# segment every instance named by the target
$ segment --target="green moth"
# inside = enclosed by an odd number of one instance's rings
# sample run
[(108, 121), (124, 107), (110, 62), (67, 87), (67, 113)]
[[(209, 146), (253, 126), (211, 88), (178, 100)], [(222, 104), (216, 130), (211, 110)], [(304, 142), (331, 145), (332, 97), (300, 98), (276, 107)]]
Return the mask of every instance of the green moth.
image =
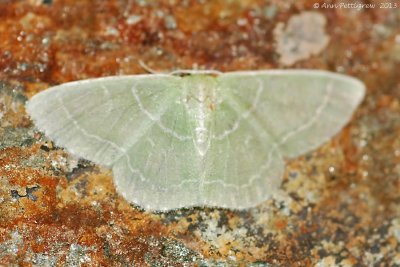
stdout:
[(117, 76), (85, 80), (62, 84), (35, 95), (27, 104), (27, 110), (37, 127), (56, 143), (75, 155), (112, 168), (116, 189), (126, 200), (149, 210), (165, 210), (195, 206), (212, 206), (236, 209), (242, 209), (254, 206), (266, 199), (280, 186), (284, 168), (284, 159), (296, 157), (316, 148), (341, 130), (364, 97), (365, 89), (363, 83), (354, 78), (325, 71), (305, 70), (266, 70), (262, 71), (245, 71), (222, 73), (214, 71), (181, 71), (168, 74), (157, 74)]

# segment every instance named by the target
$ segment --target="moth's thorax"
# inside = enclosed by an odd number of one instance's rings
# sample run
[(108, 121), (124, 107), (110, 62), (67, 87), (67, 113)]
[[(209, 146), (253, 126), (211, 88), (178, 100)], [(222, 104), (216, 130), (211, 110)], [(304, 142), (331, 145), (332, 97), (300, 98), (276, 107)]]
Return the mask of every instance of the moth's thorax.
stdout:
[(194, 126), (193, 139), (195, 146), (200, 155), (204, 156), (209, 148), (211, 139), (212, 115), (217, 108), (218, 104), (218, 93), (219, 89), (217, 80), (215, 77), (208, 75), (201, 74), (197, 75), (193, 75), (182, 77), (183, 81), (183, 97), (182, 101), (193, 121)]

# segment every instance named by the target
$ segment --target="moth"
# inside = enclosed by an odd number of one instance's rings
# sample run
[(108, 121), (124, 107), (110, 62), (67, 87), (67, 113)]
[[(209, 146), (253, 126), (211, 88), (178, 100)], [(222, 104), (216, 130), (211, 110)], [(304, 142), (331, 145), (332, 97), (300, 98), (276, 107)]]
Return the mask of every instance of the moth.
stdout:
[(254, 206), (270, 197), (281, 185), (285, 159), (295, 158), (318, 147), (340, 131), (351, 118), (353, 113), (364, 97), (365, 87), (361, 81), (351, 77), (326, 71), (310, 70), (269, 70), (226, 72), (192, 70), (174, 72), (170, 74), (155, 74), (116, 76), (76, 81), (55, 86), (36, 95), (29, 100), (26, 106), (27, 111), (38, 128), (57, 144), (71, 153), (112, 169), (116, 190), (128, 201), (149, 210), (165, 210), (196, 206), (207, 206), (243, 209)]

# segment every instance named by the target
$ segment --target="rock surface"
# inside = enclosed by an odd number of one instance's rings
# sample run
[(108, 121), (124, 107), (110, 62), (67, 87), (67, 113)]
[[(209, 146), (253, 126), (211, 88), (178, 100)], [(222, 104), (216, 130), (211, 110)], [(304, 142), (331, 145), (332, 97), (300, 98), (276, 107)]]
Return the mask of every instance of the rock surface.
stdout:
[[(9, 1), (0, 1), (0, 265), (13, 266), (400, 266), (400, 78), (398, 71), (400, 64), (400, 9), (364, 8), (314, 8), (311, 1), (263, 1), (257, 0), (235, 1), (167, 1), (39, 0)], [(318, 53), (310, 53), (291, 62), (293, 68), (325, 69), (358, 77), (367, 84), (367, 97), (347, 127), (337, 136), (317, 150), (288, 163), (283, 184), (276, 197), (252, 209), (240, 212), (221, 209), (185, 209), (159, 214), (148, 213), (131, 206), (115, 192), (110, 171), (68, 154), (36, 130), (24, 110), (24, 102), (33, 95), (53, 85), (74, 80), (111, 75), (146, 73), (139, 60), (158, 72), (194, 68), (217, 69), (222, 71), (283, 68), (285, 51), (278, 50), (279, 42), (274, 39), (274, 29), (279, 25), (288, 25), (306, 11), (327, 20), (315, 40), (330, 39), (329, 43), (320, 47)]]

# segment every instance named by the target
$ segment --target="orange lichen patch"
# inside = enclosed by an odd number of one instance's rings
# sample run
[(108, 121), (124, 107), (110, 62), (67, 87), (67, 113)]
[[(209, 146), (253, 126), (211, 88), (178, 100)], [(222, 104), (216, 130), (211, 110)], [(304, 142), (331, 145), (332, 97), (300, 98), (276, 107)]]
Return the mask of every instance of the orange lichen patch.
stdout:
[[(55, 190), (57, 183), (56, 178), (44, 174), (39, 170), (24, 166), (22, 162), (30, 157), (30, 151), (19, 148), (11, 147), (2, 150), (0, 154), (0, 174), (6, 183), (2, 188), (4, 190), (2, 193), (4, 200), (9, 203), (9, 207), (2, 212), (8, 215), (8, 220), (21, 220), (25, 219), (30, 220), (35, 220), (35, 218), (43, 216), (49, 212), (51, 212), (56, 202), (56, 197)], [(29, 192), (29, 188), (36, 188), (30, 194)], [(1, 223), (6, 223), (3, 216)]]
[(350, 127), (346, 127), (342, 132), (340, 136), (339, 142), (343, 150), (344, 156), (346, 160), (344, 162), (344, 168), (347, 172), (352, 173), (361, 172), (360, 166), (359, 165), (360, 151), (360, 147), (355, 144), (353, 139), (352, 137), (353, 133)]
[[(221, 20), (212, 20), (209, 18), (217, 18), (222, 15), (222, 19), (229, 23), (229, 18), (236, 17), (230, 12), (223, 14), (219, 12), (226, 7), (226, 3), (223, 1), (215, 1), (210, 5), (202, 5), (201, 3), (193, 1), (193, 4), (186, 7), (179, 7), (174, 10), (174, 14), (177, 20), (177, 24), (179, 25), (181, 30), (185, 32), (198, 32), (207, 30), (216, 26), (215, 24), (221, 23)], [(232, 8), (232, 11), (240, 12), (241, 8)], [(241, 3), (237, 2), (230, 3), (236, 7)], [(187, 16), (188, 13), (193, 14), (193, 16)]]
[(38, 93), (48, 88), (49, 86), (49, 84), (45, 83), (41, 83), (35, 82), (37, 83), (32, 83), (26, 82), (25, 85), (26, 94), (29, 98)]
[(392, 103), (396, 103), (394, 99), (391, 97), (387, 95), (381, 95), (377, 100), (377, 107), (380, 108), (378, 109), (387, 107), (391, 106)]
[[(96, 251), (100, 252), (103, 245), (106, 240), (109, 245), (109, 253), (117, 253), (120, 257), (125, 256), (128, 261), (135, 260), (135, 262), (140, 262), (142, 253), (145, 253), (148, 248), (145, 241), (150, 234), (152, 237), (154, 232), (157, 237), (162, 233), (160, 226), (151, 222), (144, 220), (139, 231), (131, 231), (125, 224), (109, 223), (120, 214), (110, 215), (105, 208), (104, 212), (99, 213), (87, 207), (68, 206), (54, 211), (51, 217), (39, 221), (26, 231), (36, 239), (29, 241), (25, 241), (26, 245), (35, 249), (36, 254), (41, 251), (50, 251), (54, 246), (54, 244), (68, 244), (75, 243), (87, 247), (92, 247)], [(104, 264), (113, 260), (101, 253), (97, 253), (97, 259)], [(116, 231), (121, 233), (118, 235), (109, 234)], [(60, 227), (65, 230), (59, 231)]]
[(274, 223), (275, 228), (279, 231), (284, 231), (286, 228), (288, 224), (288, 223), (287, 219), (283, 218), (279, 218), (281, 219), (276, 219)]
[[(265, 57), (269, 56), (272, 45), (267, 32), (251, 32), (252, 42), (247, 38), (241, 40), (240, 32), (253, 31), (253, 25), (258, 24), (264, 18), (254, 18), (254, 14), (250, 11), (253, 5), (260, 4), (262, 1), (232, 2), (229, 6), (223, 1), (213, 1), (206, 5), (194, 1), (189, 5), (171, 6), (161, 2), (147, 5), (120, 5), (112, 1), (98, 1), (94, 8), (92, 1), (81, 1), (77, 4), (66, 1), (56, 1), (51, 6), (51, 12), (47, 12), (50, 7), (37, 5), (33, 7), (25, 3), (8, 4), (3, 16), (9, 19), (4, 28), (5, 33), (8, 28), (17, 29), (13, 35), (7, 34), (4, 61), (0, 68), (6, 70), (8, 75), (14, 75), (50, 81), (62, 82), (90, 77), (110, 75), (120, 71), (127, 73), (143, 72), (137, 61), (142, 60), (152, 67), (156, 62), (158, 69), (165, 70), (176, 68), (189, 68), (193, 66), (192, 56), (196, 57), (195, 64), (208, 64), (214, 57), (227, 62), (225, 66), (230, 66), (229, 61), (236, 61), (235, 66), (239, 67), (246, 63), (245, 56), (252, 56), (256, 62), (258, 57), (252, 55), (251, 49), (265, 50)], [(32, 21), (32, 25), (38, 27), (19, 28), (10, 24), (15, 20)], [(21, 45), (32, 47), (35, 51), (28, 49), (20, 50)], [(236, 47), (235, 40), (241, 41), (240, 47)], [(197, 23), (188, 23), (187, 19), (194, 19)], [(36, 25), (45, 16), (43, 25)], [(169, 25), (169, 20), (176, 21), (176, 24)], [(236, 33), (228, 38), (227, 32)], [(205, 34), (212, 30), (214, 34)], [(203, 20), (207, 24), (198, 23)], [(92, 10), (89, 15), (86, 10)], [(195, 32), (194, 36), (188, 32)], [(218, 44), (225, 41), (224, 45)], [(241, 62), (236, 60), (242, 58)]]
[[(22, 197), (15, 200), (14, 204), (5, 209), (3, 215), (9, 219), (1, 221), (2, 227), (7, 227), (23, 225), (24, 245), (19, 251), (22, 256), (29, 249), (36, 253), (48, 252), (53, 250), (55, 244), (61, 244), (67, 251), (69, 244), (77, 244), (81, 246), (100, 249), (105, 239), (110, 242), (109, 253), (117, 253), (120, 257), (124, 256), (128, 262), (133, 261), (144, 264), (143, 255), (149, 248), (145, 240), (150, 236), (155, 237), (166, 236), (167, 233), (160, 224), (144, 214), (134, 210), (130, 205), (120, 205), (121, 202), (126, 202), (122, 198), (114, 196), (112, 202), (106, 202), (104, 198), (108, 195), (115, 195), (115, 191), (103, 192), (107, 187), (96, 188), (94, 193), (92, 187), (95, 183), (108, 184), (98, 179), (105, 179), (106, 174), (97, 179), (91, 175), (92, 181), (88, 183), (87, 196), (81, 197), (79, 202), (74, 202), (73, 196), (67, 197), (56, 191), (60, 180), (65, 182), (65, 177), (50, 177), (40, 171), (27, 167), (23, 168), (19, 167), (8, 168), (7, 166), (22, 166), (17, 162), (25, 159), (29, 155), (29, 151), (16, 148), (10, 148), (2, 151), (4, 153), (0, 165), (1, 175), (8, 179), (10, 188), (18, 188), (19, 194), (23, 196), (23, 188), (33, 184), (40, 186), (39, 190), (34, 193), (37, 200)], [(96, 254), (91, 256), (107, 265), (110, 260), (103, 255)], [(65, 186), (73, 188), (80, 177)], [(115, 231), (120, 233), (110, 239), (106, 236)], [(0, 236), (0, 241), (8, 239), (5, 233)], [(99, 201), (98, 205), (90, 205), (95, 200)], [(61, 256), (60, 261), (64, 262), (68, 259)], [(111, 245), (117, 239), (118, 246)], [(111, 177), (107, 176), (111, 185)], [(65, 203), (65, 198), (71, 199)]]
[(11, 91), (12, 85), (6, 85), (0, 84), (0, 117), (1, 121), (0, 122), (0, 127), (1, 125), (0, 131), (4, 131), (4, 127), (15, 127), (13, 128), (22, 127), (27, 127), (30, 123), (26, 116), (21, 116), (24, 112), (23, 98), (17, 91)]
[[(35, 253), (47, 253), (54, 250), (55, 243), (60, 245), (61, 255), (68, 255), (70, 249), (70, 244), (93, 249), (89, 251), (90, 257), (106, 265), (114, 261), (103, 254), (94, 253), (94, 251), (101, 249), (105, 240), (109, 243), (108, 254), (116, 253), (125, 260), (143, 264), (143, 253), (151, 249), (147, 243), (147, 238), (154, 237), (167, 236), (167, 231), (162, 225), (147, 215), (135, 210), (120, 197), (116, 196), (109, 173), (96, 175), (90, 174), (83, 174), (66, 183), (66, 178), (62, 176), (55, 177), (50, 175), (42, 168), (38, 168), (22, 162), (29, 162), (30, 155), (34, 152), (38, 153), (38, 147), (34, 146), (31, 150), (12, 147), (1, 150), (0, 158), (0, 174), (9, 184), (2, 184), (2, 197), (6, 203), (10, 203), (6, 209), (2, 209), (1, 226), (5, 228), (18, 227), (23, 238), (23, 246), (19, 248), (18, 252), (21, 256), (31, 251)], [(79, 182), (87, 178), (86, 194), (79, 197), (73, 195), (67, 196), (59, 190), (61, 184), (64, 191), (73, 190)], [(38, 190), (32, 193), (30, 197), (25, 196), (27, 188), (38, 185)], [(7, 241), (9, 237), (5, 231), (0, 236), (0, 241)], [(69, 258), (62, 256), (57, 261), (66, 262)], [(108, 238), (110, 232), (120, 233)], [(11, 258), (7, 261), (3, 257), (4, 263), (13, 262)], [(119, 245), (113, 245), (115, 241)], [(10, 194), (14, 190), (14, 195)]]
[(63, 183), (59, 189), (58, 195), (60, 196), (61, 200), (60, 204), (67, 204), (73, 202), (77, 202), (81, 203), (90, 204), (95, 201), (103, 201), (107, 199), (116, 194), (114, 186), (112, 182), (112, 175), (110, 171), (104, 173), (102, 172), (98, 174), (94, 174), (90, 171), (83, 174), (68, 182), (64, 179)]

